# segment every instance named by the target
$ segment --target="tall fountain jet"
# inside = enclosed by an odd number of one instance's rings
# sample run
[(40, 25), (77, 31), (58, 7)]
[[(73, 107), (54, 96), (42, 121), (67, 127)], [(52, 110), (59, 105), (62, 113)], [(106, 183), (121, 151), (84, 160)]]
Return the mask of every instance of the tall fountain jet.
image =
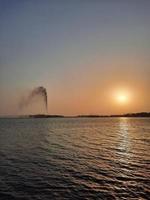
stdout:
[(21, 99), (21, 100), (19, 104), (19, 108), (22, 109), (29, 105), (33, 100), (34, 99), (37, 97), (42, 97), (43, 99), (44, 104), (46, 112), (47, 114), (48, 112), (48, 106), (47, 97), (47, 93), (46, 88), (45, 88), (42, 86), (38, 87), (37, 87), (32, 90), (26, 98)]

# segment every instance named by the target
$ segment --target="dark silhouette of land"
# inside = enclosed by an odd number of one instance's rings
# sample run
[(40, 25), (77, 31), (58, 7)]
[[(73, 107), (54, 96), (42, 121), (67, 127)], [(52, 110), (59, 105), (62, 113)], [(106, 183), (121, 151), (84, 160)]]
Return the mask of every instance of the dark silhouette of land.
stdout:
[(108, 118), (123, 117), (130, 117), (128, 118), (133, 117), (139, 118), (146, 117), (150, 117), (150, 112), (141, 112), (137, 113), (131, 113), (116, 115), (90, 115), (92, 114), (86, 115), (80, 115), (72, 116), (56, 115), (52, 115), (42, 114), (26, 115), (16, 115), (18, 116), (14, 115), (0, 116), (0, 118)]
[(60, 115), (51, 115), (41, 114), (38, 114), (34, 115), (29, 115), (29, 118), (63, 118), (66, 116)]
[(150, 117), (150, 112), (142, 112), (138, 113), (131, 113), (116, 115), (80, 115), (76, 117)]
[(98, 118), (102, 117), (100, 118), (105, 117), (150, 117), (150, 112), (142, 112), (138, 113), (130, 113), (118, 115), (83, 115), (71, 116), (55, 115), (46, 115), (42, 114), (32, 115), (27, 116), (30, 118), (66, 118), (70, 117), (83, 118), (96, 118), (100, 117)]

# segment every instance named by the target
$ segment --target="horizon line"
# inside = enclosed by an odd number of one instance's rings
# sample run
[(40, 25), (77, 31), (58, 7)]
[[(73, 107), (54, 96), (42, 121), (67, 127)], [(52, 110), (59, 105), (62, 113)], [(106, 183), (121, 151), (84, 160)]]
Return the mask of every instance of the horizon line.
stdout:
[(110, 115), (106, 114), (81, 114), (71, 115), (55, 114), (24, 114), (20, 115), (18, 114), (14, 115), (12, 114), (8, 115), (10, 114), (6, 115), (0, 115), (0, 118), (7, 117), (34, 117), (32, 118), (36, 117), (34, 118), (43, 117), (47, 118), (50, 117), (67, 117), (65, 118), (69, 117), (67, 118), (71, 117), (69, 118), (74, 117), (120, 117), (137, 116), (141, 117), (139, 116), (145, 116), (143, 115), (150, 117), (150, 111), (143, 111), (141, 112), (134, 112), (130, 113), (116, 114), (108, 114)]

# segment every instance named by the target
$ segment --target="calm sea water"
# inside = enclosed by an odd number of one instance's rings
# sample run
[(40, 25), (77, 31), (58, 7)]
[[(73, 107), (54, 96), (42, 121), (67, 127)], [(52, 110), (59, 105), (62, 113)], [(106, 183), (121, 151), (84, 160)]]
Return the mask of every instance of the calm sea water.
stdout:
[(0, 119), (0, 200), (62, 200), (67, 199), (76, 200), (81, 199), (85, 200), (106, 199), (124, 199), (135, 200), (150, 199), (150, 119), (146, 118), (69, 118), (63, 119)]

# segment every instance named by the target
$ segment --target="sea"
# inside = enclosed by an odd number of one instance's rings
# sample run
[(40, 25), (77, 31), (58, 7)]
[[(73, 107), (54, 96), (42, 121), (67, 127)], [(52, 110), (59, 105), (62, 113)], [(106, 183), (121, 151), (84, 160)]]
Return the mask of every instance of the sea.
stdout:
[(91, 200), (145, 200), (150, 199), (150, 118), (125, 118), (48, 118), (4, 119), (0, 118), (0, 200)]

